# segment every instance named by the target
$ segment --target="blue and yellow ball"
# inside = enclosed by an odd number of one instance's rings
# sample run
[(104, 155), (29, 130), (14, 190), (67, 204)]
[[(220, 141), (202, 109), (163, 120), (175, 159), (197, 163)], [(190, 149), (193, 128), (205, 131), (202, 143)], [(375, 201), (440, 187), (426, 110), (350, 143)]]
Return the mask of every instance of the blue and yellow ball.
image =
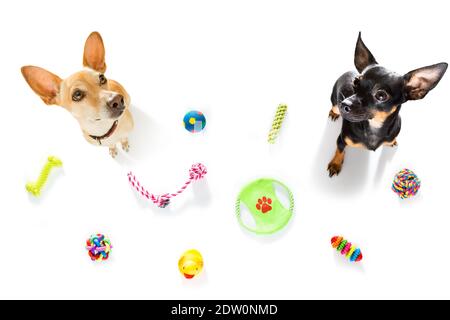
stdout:
[(206, 124), (206, 119), (203, 113), (198, 111), (190, 111), (185, 115), (183, 120), (186, 131), (187, 130), (192, 133), (196, 133), (201, 131), (205, 128)]

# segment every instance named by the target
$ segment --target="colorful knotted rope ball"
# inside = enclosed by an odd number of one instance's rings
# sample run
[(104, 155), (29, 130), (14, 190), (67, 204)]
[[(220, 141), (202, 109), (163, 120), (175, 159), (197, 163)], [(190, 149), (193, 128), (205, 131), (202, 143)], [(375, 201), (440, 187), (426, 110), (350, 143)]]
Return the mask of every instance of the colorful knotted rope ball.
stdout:
[(363, 256), (361, 252), (361, 250), (351, 243), (346, 240), (341, 236), (334, 236), (331, 240), (332, 247), (334, 248), (352, 262), (357, 262), (362, 260)]
[(420, 188), (421, 184), (420, 180), (414, 172), (408, 169), (403, 169), (396, 175), (392, 184), (392, 190), (402, 199), (410, 198), (416, 195)]
[(90, 257), (92, 261), (97, 261), (108, 260), (112, 247), (110, 240), (101, 234), (97, 234), (91, 236), (86, 242), (86, 248)]

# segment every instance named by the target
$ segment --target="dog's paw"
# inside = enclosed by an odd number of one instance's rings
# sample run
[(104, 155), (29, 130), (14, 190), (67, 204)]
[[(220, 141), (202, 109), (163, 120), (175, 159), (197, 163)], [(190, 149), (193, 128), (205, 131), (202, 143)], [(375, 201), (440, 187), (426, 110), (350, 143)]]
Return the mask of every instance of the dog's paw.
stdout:
[(109, 148), (109, 153), (113, 159), (114, 158), (118, 155), (118, 153), (117, 148), (115, 147), (111, 148)]
[(334, 112), (332, 108), (329, 112), (329, 118), (333, 121), (335, 121), (339, 119), (340, 115)]
[(328, 165), (327, 171), (328, 169), (329, 177), (331, 178), (336, 175), (337, 176), (341, 172), (342, 168), (342, 163), (337, 163), (333, 161), (331, 161)]
[(121, 144), (122, 149), (126, 152), (129, 152), (130, 148), (130, 146), (128, 140), (124, 141), (122, 141)]
[(394, 141), (390, 142), (385, 142), (384, 145), (391, 147), (397, 147), (398, 145), (396, 138)]

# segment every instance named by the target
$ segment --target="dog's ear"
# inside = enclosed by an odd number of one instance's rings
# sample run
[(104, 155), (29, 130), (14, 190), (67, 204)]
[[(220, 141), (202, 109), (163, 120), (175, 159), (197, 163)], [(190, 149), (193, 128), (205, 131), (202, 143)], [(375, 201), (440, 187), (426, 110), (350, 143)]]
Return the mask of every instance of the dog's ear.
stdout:
[(25, 66), (20, 69), (25, 79), (34, 92), (41, 97), (42, 100), (48, 105), (58, 104), (58, 96), (62, 79), (50, 72), (44, 69), (38, 67), (32, 66)]
[(354, 62), (355, 66), (359, 73), (360, 73), (367, 67), (371, 65), (377, 64), (377, 62), (372, 54), (366, 46), (362, 40), (361, 36), (361, 32), (360, 31), (358, 38), (355, 51)]
[(103, 73), (106, 71), (105, 56), (105, 50), (102, 37), (98, 32), (92, 32), (87, 39), (85, 45), (84, 50), (83, 61), (83, 65), (99, 72)]
[(448, 65), (446, 62), (437, 64), (421, 68), (414, 70), (408, 73), (404, 76), (405, 84), (405, 95), (407, 100), (418, 100), (424, 98), (430, 90), (431, 91), (437, 85), (443, 76), (447, 69)]

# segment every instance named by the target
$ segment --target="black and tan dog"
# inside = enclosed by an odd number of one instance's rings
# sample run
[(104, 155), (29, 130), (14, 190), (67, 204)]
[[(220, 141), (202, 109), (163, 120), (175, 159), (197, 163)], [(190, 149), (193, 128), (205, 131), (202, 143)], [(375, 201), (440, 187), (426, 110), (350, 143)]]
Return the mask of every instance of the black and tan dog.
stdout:
[(332, 107), (328, 115), (334, 122), (341, 114), (343, 119), (341, 132), (337, 140), (337, 151), (328, 166), (329, 177), (340, 174), (344, 160), (344, 154), (346, 146), (361, 147), (371, 150), (375, 150), (382, 145), (397, 146), (396, 138), (400, 132), (401, 122), (399, 114), (402, 104), (410, 100), (418, 100), (424, 98), (440, 81), (448, 67), (448, 63), (441, 63), (413, 70), (405, 75), (396, 74), (379, 65), (369, 50), (363, 42), (359, 33), (355, 53), (354, 62), (358, 73), (351, 71), (342, 75), (334, 85), (331, 97)]

